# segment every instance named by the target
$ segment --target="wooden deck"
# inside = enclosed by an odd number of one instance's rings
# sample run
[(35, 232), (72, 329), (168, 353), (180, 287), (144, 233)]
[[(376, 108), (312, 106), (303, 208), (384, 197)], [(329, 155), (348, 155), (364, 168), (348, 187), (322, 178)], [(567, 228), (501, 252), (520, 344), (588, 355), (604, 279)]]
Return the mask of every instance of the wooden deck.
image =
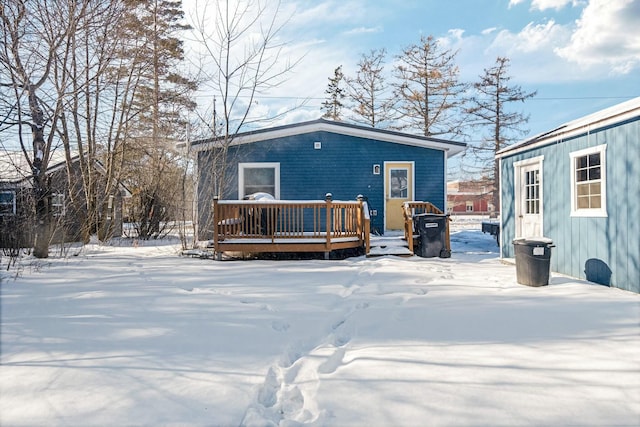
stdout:
[(291, 201), (275, 200), (271, 201), (235, 200), (231, 201), (214, 199), (213, 206), (213, 221), (214, 226), (213, 244), (217, 259), (221, 259), (223, 252), (260, 253), (305, 252), (321, 252), (329, 259), (330, 252), (343, 249), (362, 249), (364, 254), (369, 253), (370, 241), (370, 221), (367, 203), (361, 199), (357, 201), (335, 201), (329, 196), (323, 201)]
[[(221, 259), (223, 253), (257, 254), (262, 253), (291, 253), (314, 252), (323, 253), (328, 260), (332, 251), (347, 249), (356, 249), (369, 256), (371, 250), (369, 206), (361, 198), (357, 201), (334, 201), (328, 196), (325, 201), (243, 200), (222, 200), (214, 199), (213, 206), (214, 227), (213, 248), (216, 258)], [(412, 201), (403, 204), (404, 227), (404, 249), (399, 252), (388, 243), (378, 242), (381, 248), (370, 255), (381, 255), (396, 254), (404, 256), (412, 256), (419, 237), (415, 232), (413, 220), (415, 215), (424, 213), (443, 214), (442, 211), (429, 202)], [(445, 234), (445, 250), (450, 251), (449, 222), (447, 219)]]

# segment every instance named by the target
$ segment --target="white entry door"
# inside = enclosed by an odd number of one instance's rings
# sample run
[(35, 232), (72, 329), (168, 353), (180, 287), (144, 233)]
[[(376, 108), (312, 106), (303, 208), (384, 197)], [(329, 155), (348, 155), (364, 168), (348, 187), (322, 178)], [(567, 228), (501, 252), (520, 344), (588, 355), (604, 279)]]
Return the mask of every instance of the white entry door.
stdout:
[(543, 237), (543, 212), (542, 159), (537, 158), (526, 162), (520, 162), (515, 165), (516, 181), (516, 237)]

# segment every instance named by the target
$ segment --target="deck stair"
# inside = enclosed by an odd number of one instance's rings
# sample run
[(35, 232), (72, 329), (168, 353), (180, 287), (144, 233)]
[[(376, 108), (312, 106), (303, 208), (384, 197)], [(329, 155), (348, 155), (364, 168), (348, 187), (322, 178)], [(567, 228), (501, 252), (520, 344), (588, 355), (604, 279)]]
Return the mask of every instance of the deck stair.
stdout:
[(410, 250), (407, 242), (402, 234), (390, 234), (383, 236), (372, 236), (370, 240), (371, 244), (369, 253), (366, 255), (369, 257), (375, 257), (389, 255), (407, 257), (413, 256), (413, 251)]

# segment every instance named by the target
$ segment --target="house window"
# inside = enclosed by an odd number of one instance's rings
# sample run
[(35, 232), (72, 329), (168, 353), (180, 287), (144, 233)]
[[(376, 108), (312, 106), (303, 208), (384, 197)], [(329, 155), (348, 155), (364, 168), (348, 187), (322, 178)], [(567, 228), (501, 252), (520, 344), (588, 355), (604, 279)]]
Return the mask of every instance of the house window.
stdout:
[(51, 199), (51, 203), (52, 213), (54, 217), (60, 217), (64, 216), (65, 212), (65, 197), (64, 193), (53, 193)]
[(606, 165), (605, 160), (606, 144), (570, 153), (571, 163), (571, 180), (572, 203), (571, 216), (607, 216), (606, 207)]
[(16, 193), (13, 191), (0, 191), (0, 215), (15, 215), (16, 211)]
[(471, 201), (467, 201), (466, 204), (466, 212), (473, 212), (474, 210), (473, 202)]
[(278, 199), (280, 198), (280, 163), (239, 163), (239, 198), (241, 199), (248, 195), (259, 192), (267, 193)]
[(114, 216), (114, 197), (115, 196), (111, 195), (108, 197), (107, 204), (107, 220), (112, 220)]

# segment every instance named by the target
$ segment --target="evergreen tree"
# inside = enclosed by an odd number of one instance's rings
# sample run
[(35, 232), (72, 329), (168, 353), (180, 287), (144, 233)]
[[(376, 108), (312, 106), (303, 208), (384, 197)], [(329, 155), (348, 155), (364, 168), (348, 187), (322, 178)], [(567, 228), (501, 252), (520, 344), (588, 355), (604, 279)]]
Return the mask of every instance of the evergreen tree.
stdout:
[(180, 208), (176, 205), (175, 180), (180, 176), (175, 148), (175, 142), (183, 138), (187, 123), (185, 112), (193, 110), (196, 106), (189, 96), (196, 86), (194, 82), (177, 71), (184, 58), (183, 42), (177, 35), (190, 27), (181, 23), (184, 16), (180, 0), (130, 0), (135, 7), (129, 16), (127, 27), (130, 37), (134, 36), (138, 43), (137, 55), (141, 74), (132, 109), (138, 113), (136, 120), (132, 125), (130, 135), (137, 143), (131, 146), (126, 161), (129, 166), (131, 183), (134, 191), (133, 206), (133, 217), (139, 235), (143, 238), (156, 237), (162, 232), (161, 225), (173, 217), (172, 213)]
[(504, 57), (498, 57), (494, 65), (485, 70), (479, 81), (473, 84), (475, 94), (469, 98), (469, 105), (466, 111), (474, 119), (472, 125), (477, 128), (485, 130), (485, 136), (482, 140), (472, 143), (469, 152), (474, 163), (471, 167), (475, 174), (488, 177), (493, 183), (493, 204), (497, 209), (499, 205), (499, 188), (500, 176), (499, 163), (495, 158), (496, 153), (529, 132), (521, 127), (528, 122), (528, 117), (519, 112), (510, 111), (510, 104), (515, 103), (522, 103), (526, 100), (535, 96), (536, 92), (524, 92), (520, 86), (508, 84), (511, 79), (508, 73), (509, 67), (509, 59)]
[(344, 75), (342, 71), (342, 64), (334, 70), (334, 76), (329, 78), (328, 88), (324, 91), (327, 96), (326, 100), (322, 104), (321, 109), (325, 111), (323, 115), (324, 118), (328, 118), (332, 120), (339, 121), (342, 119), (342, 108), (345, 106), (343, 102), (346, 96), (345, 90), (343, 87), (344, 79)]

